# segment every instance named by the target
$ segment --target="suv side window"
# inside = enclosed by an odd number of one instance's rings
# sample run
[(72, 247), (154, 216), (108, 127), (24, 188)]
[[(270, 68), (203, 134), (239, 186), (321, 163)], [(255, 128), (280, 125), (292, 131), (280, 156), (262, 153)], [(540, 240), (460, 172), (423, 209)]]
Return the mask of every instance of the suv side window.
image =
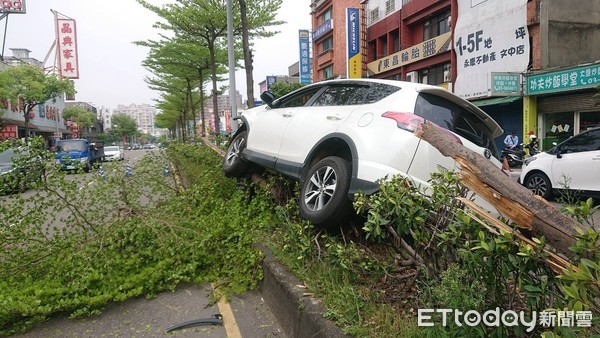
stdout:
[(313, 104), (313, 106), (330, 106), (351, 105), (368, 104), (376, 102), (392, 94), (400, 89), (400, 87), (377, 83), (366, 83), (362, 84), (338, 84), (331, 85), (317, 98)]
[(323, 88), (320, 86), (315, 86), (295, 94), (295, 95), (288, 97), (282, 97), (282, 100), (277, 103), (277, 108), (281, 108), (300, 107), (305, 105), (318, 91)]
[(497, 150), (491, 132), (483, 122), (473, 113), (448, 100), (429, 93), (420, 93), (416, 101), (415, 114), (461, 136), (479, 146), (486, 148), (491, 151), (494, 157), (498, 157)]
[(360, 100), (356, 96), (362, 96), (360, 92), (361, 87), (353, 85), (331, 85), (311, 104), (314, 106), (336, 106), (357, 104)]
[(573, 137), (565, 142), (561, 147), (561, 152), (566, 154), (567, 153), (574, 153), (592, 151), (600, 150), (600, 129), (596, 130), (582, 133)]

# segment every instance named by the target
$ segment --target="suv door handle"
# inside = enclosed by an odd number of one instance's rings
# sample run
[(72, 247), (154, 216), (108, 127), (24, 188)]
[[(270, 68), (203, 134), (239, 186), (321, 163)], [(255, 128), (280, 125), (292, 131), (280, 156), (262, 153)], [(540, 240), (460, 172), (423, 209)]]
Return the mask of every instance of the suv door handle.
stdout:
[(292, 117), (293, 115), (293, 113), (289, 112), (285, 112), (281, 115), (284, 117)]
[(331, 115), (327, 116), (327, 119), (333, 121), (341, 120), (342, 118), (342, 116), (338, 114), (334, 115)]

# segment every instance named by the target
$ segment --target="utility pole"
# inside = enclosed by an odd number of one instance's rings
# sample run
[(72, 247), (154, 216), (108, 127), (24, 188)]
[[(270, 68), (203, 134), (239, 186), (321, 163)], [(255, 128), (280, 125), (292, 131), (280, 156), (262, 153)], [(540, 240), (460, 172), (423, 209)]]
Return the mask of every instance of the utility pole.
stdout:
[(235, 79), (235, 62), (234, 47), (233, 24), (232, 0), (227, 0), (227, 24), (228, 46), (228, 53), (229, 75), (229, 94), (231, 110), (231, 118), (230, 125), (234, 133), (237, 129), (237, 125), (233, 119), (237, 117), (237, 95)]

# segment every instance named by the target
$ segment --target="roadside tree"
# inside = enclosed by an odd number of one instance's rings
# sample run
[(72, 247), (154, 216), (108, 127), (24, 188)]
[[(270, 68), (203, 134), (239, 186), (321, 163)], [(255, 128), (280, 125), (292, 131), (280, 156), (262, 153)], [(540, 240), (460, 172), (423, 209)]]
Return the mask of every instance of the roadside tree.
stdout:
[(30, 114), (36, 105), (42, 105), (51, 100), (54, 101), (60, 96), (66, 93), (71, 95), (75, 93), (74, 85), (69, 79), (60, 79), (53, 74), (45, 74), (43, 70), (37, 67), (30, 65), (19, 65), (21, 66), (12, 67), (0, 72), (0, 99), (8, 100), (13, 104), (17, 104), (23, 113), (26, 131), (25, 135), (28, 137), (29, 133), (29, 128)]

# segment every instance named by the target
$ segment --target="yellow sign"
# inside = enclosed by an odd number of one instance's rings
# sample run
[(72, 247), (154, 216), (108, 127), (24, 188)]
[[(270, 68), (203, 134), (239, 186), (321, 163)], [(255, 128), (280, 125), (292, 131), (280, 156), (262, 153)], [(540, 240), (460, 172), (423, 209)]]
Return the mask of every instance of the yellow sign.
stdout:
[(430, 39), (418, 44), (390, 55), (367, 64), (367, 68), (371, 74), (377, 74), (401, 67), (420, 60), (451, 50), (452, 46), (451, 41), (452, 39), (451, 32), (447, 32), (432, 39)]

